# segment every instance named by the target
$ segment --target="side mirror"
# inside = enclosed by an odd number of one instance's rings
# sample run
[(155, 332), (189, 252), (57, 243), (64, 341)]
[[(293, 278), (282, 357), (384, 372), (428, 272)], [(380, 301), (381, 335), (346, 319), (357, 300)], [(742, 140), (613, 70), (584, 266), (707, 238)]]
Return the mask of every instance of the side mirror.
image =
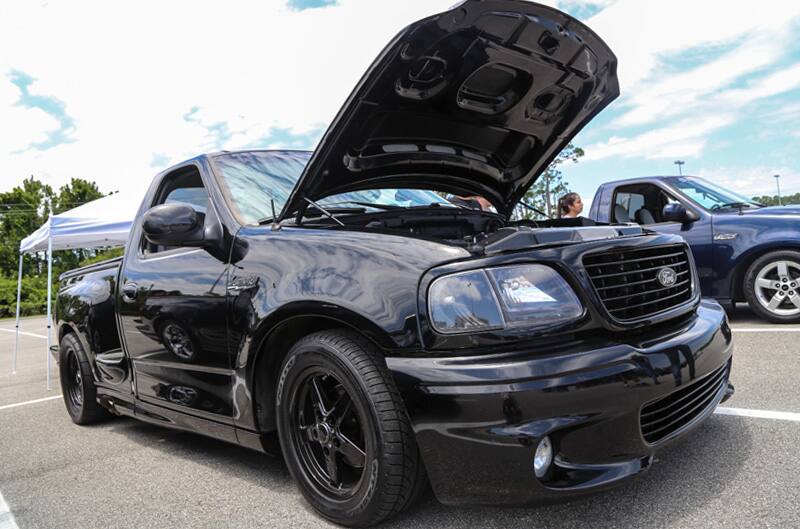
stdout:
[(143, 219), (143, 231), (146, 239), (152, 244), (168, 246), (205, 246), (204, 224), (205, 216), (186, 204), (171, 203), (154, 206), (145, 213)]
[(662, 211), (662, 221), (672, 222), (687, 223), (696, 221), (699, 217), (695, 212), (687, 210), (681, 203), (670, 203), (665, 205)]

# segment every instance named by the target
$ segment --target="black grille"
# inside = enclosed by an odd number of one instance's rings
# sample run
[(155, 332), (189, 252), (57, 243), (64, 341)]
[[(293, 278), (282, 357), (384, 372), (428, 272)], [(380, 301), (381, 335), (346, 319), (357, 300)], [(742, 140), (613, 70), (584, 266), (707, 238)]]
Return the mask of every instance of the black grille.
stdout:
[[(682, 245), (665, 246), (623, 250), (588, 255), (583, 258), (583, 263), (596, 291), (610, 315), (616, 320), (625, 321), (640, 319), (662, 312), (685, 303), (692, 298), (692, 275), (686, 248)], [(671, 268), (675, 273), (675, 283), (665, 287), (658, 279), (659, 272), (665, 268)]]
[(687, 426), (697, 417), (701, 415), (711, 406), (716, 405), (721, 387), (727, 380), (728, 364), (725, 364), (714, 372), (695, 382), (647, 404), (642, 408), (640, 416), (640, 427), (645, 441), (650, 444), (654, 444)]

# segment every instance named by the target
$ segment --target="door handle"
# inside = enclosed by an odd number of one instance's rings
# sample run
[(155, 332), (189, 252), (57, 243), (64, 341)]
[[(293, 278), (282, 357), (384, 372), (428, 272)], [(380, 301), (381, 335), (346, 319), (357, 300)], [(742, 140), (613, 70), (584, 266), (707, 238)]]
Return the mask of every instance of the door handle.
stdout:
[(122, 297), (125, 302), (131, 303), (135, 301), (138, 296), (139, 289), (137, 284), (132, 282), (124, 283), (122, 290)]

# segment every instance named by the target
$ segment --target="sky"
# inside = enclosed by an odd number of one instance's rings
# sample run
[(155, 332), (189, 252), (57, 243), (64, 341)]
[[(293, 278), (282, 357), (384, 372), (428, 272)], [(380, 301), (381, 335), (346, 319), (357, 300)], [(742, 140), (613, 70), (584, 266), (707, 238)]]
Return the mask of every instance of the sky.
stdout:
[[(96, 181), (102, 190), (143, 194), (154, 173), (201, 152), (246, 148), (313, 148), (360, 77), (381, 49), (404, 25), (448, 8), (455, 0), (395, 0), (143, 1), (135, 2), (2, 0), (0, 8), (0, 191), (6, 191), (31, 174), (57, 188), (74, 176)], [(683, 174), (700, 175), (747, 195), (774, 194), (776, 174), (780, 174), (783, 194), (800, 192), (800, 4), (795, 0), (748, 2), (732, 0), (553, 0), (547, 2), (585, 22), (609, 44), (618, 57), (621, 95), (574, 139), (587, 153), (580, 163), (564, 167), (565, 178), (589, 203), (599, 182), (628, 177), (677, 173), (674, 160), (684, 160)]]

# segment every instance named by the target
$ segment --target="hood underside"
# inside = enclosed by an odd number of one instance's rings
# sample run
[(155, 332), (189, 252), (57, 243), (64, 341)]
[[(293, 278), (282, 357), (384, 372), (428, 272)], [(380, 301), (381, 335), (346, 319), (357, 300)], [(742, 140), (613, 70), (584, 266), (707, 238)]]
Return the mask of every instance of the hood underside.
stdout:
[(356, 189), (409, 187), (440, 190), (465, 195), (481, 195), (490, 200), (500, 213), (508, 213), (552, 160), (580, 129), (618, 95), (615, 55), (589, 28), (557, 10), (523, 1), (505, 0), (468, 0), (448, 11), (417, 22), (403, 30), (383, 51), (363, 77), (323, 137), (280, 216), (285, 217), (305, 206), (306, 198), (312, 200)]

